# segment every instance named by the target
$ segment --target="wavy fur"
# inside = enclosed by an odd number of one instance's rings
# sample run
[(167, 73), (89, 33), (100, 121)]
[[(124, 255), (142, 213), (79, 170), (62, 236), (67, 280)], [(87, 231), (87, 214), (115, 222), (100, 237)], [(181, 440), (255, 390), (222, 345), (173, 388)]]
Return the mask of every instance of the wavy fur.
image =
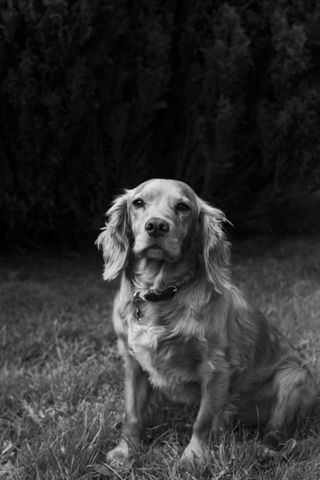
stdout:
[(123, 269), (125, 269), (129, 250), (130, 238), (128, 223), (127, 201), (130, 197), (130, 191), (126, 189), (125, 193), (117, 197), (110, 208), (107, 212), (107, 216), (108, 220), (100, 235), (98, 237), (96, 243), (97, 247), (102, 249), (105, 265), (103, 278), (108, 281), (116, 278)]
[[(121, 273), (121, 285), (114, 304), (113, 321), (125, 367), (125, 419), (121, 442), (108, 455), (108, 461), (114, 464), (125, 462), (141, 439), (145, 412), (151, 390), (160, 389), (173, 400), (198, 404), (199, 408), (190, 441), (179, 462), (186, 468), (192, 468), (195, 462), (204, 463), (208, 457), (210, 432), (216, 433), (233, 415), (248, 424), (257, 426), (264, 435), (262, 442), (268, 448), (276, 447), (289, 433), (296, 422), (309, 416), (318, 402), (318, 386), (298, 354), (276, 327), (248, 302), (230, 280), (229, 261), (229, 246), (223, 231), (224, 214), (199, 198), (188, 185), (177, 181), (155, 179), (145, 183), (119, 197), (108, 212), (109, 222), (98, 238), (98, 245), (102, 246), (105, 260), (104, 278), (109, 280)], [(136, 318), (132, 295), (138, 290), (142, 294), (150, 289), (162, 290), (169, 286), (181, 284), (181, 288), (172, 299), (156, 302), (145, 302), (140, 306), (141, 316)], [(167, 232), (151, 236), (146, 228), (149, 221), (168, 225)]]

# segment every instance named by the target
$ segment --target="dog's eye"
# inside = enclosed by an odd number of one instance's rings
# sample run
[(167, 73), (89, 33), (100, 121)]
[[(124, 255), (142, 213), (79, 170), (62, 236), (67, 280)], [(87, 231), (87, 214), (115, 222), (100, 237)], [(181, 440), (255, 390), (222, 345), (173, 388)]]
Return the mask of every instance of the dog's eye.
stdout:
[(182, 202), (181, 202), (176, 205), (176, 211), (181, 212), (185, 212), (191, 209), (190, 208), (187, 204), (186, 204)]
[(141, 198), (136, 198), (138, 199), (135, 199), (132, 203), (134, 207), (139, 208), (144, 207), (145, 203)]

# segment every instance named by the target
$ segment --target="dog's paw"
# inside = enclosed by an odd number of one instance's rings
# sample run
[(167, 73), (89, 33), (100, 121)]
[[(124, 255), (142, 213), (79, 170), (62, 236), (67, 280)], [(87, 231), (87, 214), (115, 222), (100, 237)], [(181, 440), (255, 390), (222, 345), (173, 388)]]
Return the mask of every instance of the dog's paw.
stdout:
[(280, 445), (281, 437), (279, 433), (275, 431), (270, 431), (265, 434), (261, 442), (256, 451), (256, 455), (261, 462), (277, 455)]
[(181, 456), (179, 461), (178, 466), (180, 470), (185, 471), (191, 472), (197, 469), (201, 468), (205, 468), (210, 458), (210, 453), (208, 447), (199, 444), (195, 445), (189, 445), (185, 449)]
[(111, 466), (117, 468), (124, 466), (129, 462), (130, 458), (128, 446), (124, 444), (120, 444), (112, 450), (107, 453), (106, 458), (106, 462)]
[(266, 448), (268, 450), (276, 452), (278, 449), (279, 451), (282, 441), (282, 436), (280, 432), (276, 431), (270, 431), (266, 433), (262, 439), (262, 446)]
[(257, 460), (263, 462), (268, 460), (276, 456), (278, 452), (265, 446), (261, 444), (256, 448), (255, 456), (256, 455)]

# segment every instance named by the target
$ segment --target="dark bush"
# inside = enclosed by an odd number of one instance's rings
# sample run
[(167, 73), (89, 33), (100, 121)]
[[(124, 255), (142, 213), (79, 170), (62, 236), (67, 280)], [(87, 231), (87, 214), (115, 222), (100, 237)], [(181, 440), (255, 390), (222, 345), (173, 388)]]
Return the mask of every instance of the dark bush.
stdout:
[(271, 229), (278, 224), (279, 209), (318, 186), (320, 175), (320, 29), (320, 5), (310, 0), (215, 1), (167, 0), (141, 0), (136, 2), (120, 0), (1, 0), (0, 19), (0, 143), (1, 171), (0, 228), (7, 238), (13, 239), (21, 235), (33, 239), (45, 236), (77, 238), (90, 236), (96, 229), (111, 197), (122, 187), (130, 187), (150, 177), (159, 176), (178, 178), (187, 181), (202, 195), (224, 209), (239, 229), (253, 231)]

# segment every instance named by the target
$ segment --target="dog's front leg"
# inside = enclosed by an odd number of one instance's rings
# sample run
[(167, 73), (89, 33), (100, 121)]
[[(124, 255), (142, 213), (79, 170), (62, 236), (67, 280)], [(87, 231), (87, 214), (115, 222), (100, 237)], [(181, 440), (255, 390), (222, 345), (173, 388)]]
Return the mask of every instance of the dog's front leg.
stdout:
[(125, 381), (125, 413), (124, 422), (122, 430), (121, 440), (117, 446), (107, 454), (107, 462), (118, 465), (123, 463), (129, 459), (131, 450), (136, 448), (140, 442), (144, 423), (144, 415), (151, 388), (147, 374), (143, 372), (137, 361), (127, 353), (124, 357)]
[(189, 443), (185, 449), (182, 455), (179, 463), (182, 468), (191, 469), (197, 464), (202, 465), (209, 459), (209, 439), (211, 431), (216, 432), (219, 426), (220, 416), (227, 403), (229, 387), (229, 374), (227, 370), (224, 372), (215, 373), (210, 379), (203, 380), (201, 387), (201, 399), (200, 406), (196, 420), (193, 426), (193, 432)]

